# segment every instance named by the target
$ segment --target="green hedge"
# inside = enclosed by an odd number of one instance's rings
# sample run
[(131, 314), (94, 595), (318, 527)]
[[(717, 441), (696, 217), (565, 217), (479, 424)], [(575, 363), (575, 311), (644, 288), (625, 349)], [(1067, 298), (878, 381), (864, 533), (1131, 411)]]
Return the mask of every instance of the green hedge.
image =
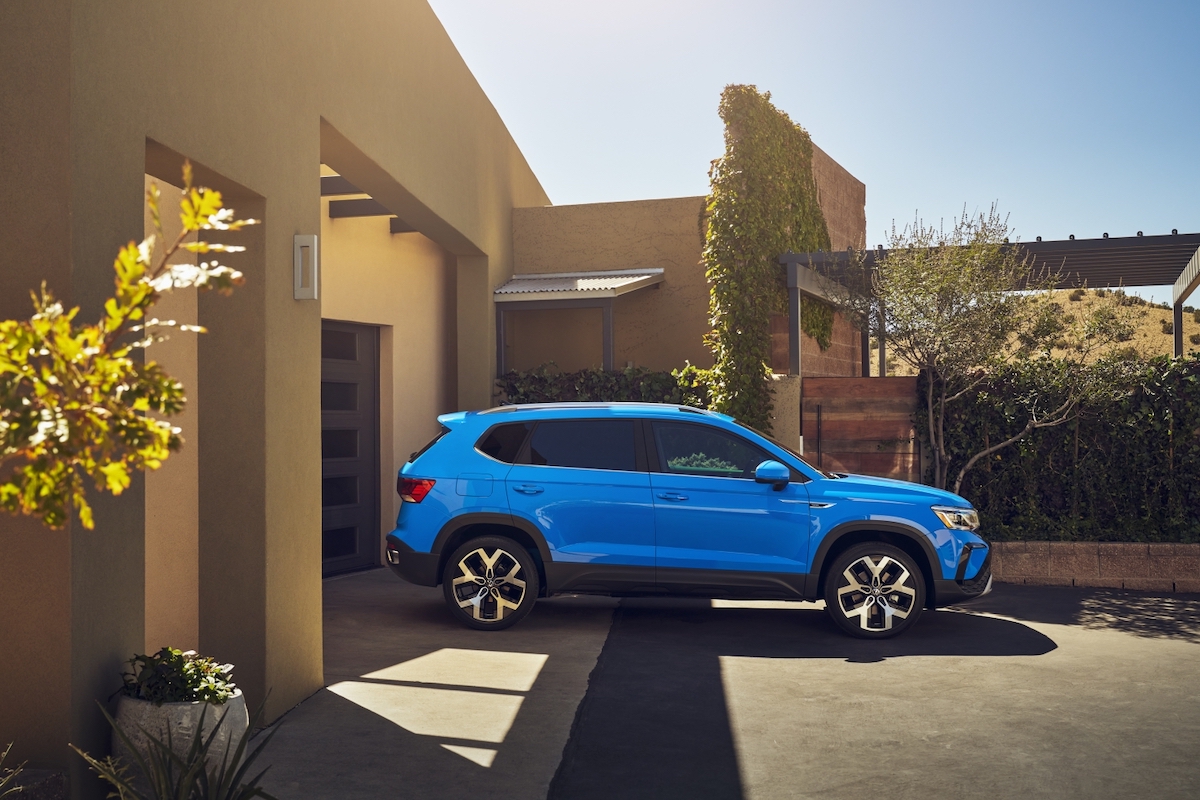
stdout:
[[(986, 537), (996, 540), (1059, 540), (1165, 542), (1200, 542), (1200, 358), (1195, 355), (1185, 359), (1152, 359), (1129, 383), (1127, 393), (1120, 401), (1084, 408), (1080, 420), (1041, 430), (977, 465), (967, 476), (961, 493), (979, 509)], [(1023, 423), (1011, 400), (1026, 390), (1027, 384), (1018, 370), (1009, 370), (963, 402), (951, 404), (947, 416), (948, 443), (954, 442), (952, 456), (959, 462), (1016, 430)], [(924, 409), (916, 415), (918, 429), (924, 429)], [(917, 396), (924, 398), (923, 384)]]
[(551, 363), (526, 372), (510, 371), (496, 380), (501, 403), (529, 403), (585, 401), (622, 401), (666, 403), (705, 408), (710, 406), (710, 372), (691, 365), (669, 372), (653, 371), (641, 368), (631, 368), (620, 371), (606, 371), (599, 369), (588, 369), (564, 374)]

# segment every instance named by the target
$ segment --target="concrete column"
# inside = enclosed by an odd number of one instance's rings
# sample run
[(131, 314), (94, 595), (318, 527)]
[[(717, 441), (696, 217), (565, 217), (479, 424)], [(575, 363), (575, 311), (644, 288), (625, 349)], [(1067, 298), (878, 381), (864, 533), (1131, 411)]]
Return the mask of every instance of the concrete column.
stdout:
[(456, 291), (457, 299), (457, 334), (458, 408), (464, 410), (484, 409), (492, 406), (492, 385), (496, 367), (494, 363), (494, 314), (488, 260), (486, 256), (461, 256), (457, 257)]
[[(29, 294), (44, 278), (62, 299), (70, 301), (70, 67), (70, 3), (65, 0), (13, 0), (5, 4), (0, 32), (0, 89), (0, 153), (0, 219), (0, 319), (28, 318), (32, 312)], [(0, 746), (13, 742), (11, 760), (45, 768), (65, 768), (72, 755), (65, 746), (70, 734), (71, 684), (71, 531), (48, 531), (35, 521), (0, 513), (0, 654)], [(31, 676), (37, 676), (38, 691), (30, 691)]]
[[(95, 705), (119, 687), (121, 664), (144, 645), (144, 484), (139, 475), (120, 497), (92, 497), (96, 527), (92, 532), (73, 524), (60, 531), (50, 531), (33, 520), (0, 515), (0, 672), (0, 743), (15, 742), (14, 760), (68, 772), (73, 797), (103, 797), (104, 791), (83, 762), (67, 748), (67, 741), (99, 755), (107, 752), (109, 729)], [(143, 142), (139, 139), (105, 150), (103, 159), (89, 159), (77, 142), (88, 135), (88, 125), (73, 115), (72, 17), (70, 3), (21, 1), (5, 5), (0, 35), (0, 115), (6, 122), (0, 129), (0, 215), (0, 318), (30, 317), (29, 293), (43, 281), (67, 307), (79, 305), (81, 321), (98, 319), (113, 286), (112, 262), (118, 247), (141, 233)]]

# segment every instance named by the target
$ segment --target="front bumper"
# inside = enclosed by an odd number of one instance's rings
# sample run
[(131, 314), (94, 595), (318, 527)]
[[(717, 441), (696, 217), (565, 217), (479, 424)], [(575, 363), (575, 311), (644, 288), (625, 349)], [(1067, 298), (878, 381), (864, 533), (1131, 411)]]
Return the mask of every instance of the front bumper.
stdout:
[(438, 581), (439, 554), (415, 552), (409, 545), (390, 533), (386, 538), (386, 547), (385, 554), (388, 565), (395, 574), (409, 582), (424, 586), (436, 586)]
[(939, 607), (968, 601), (984, 596), (992, 590), (991, 550), (990, 548), (976, 576), (970, 579), (940, 580), (934, 580), (934, 605)]

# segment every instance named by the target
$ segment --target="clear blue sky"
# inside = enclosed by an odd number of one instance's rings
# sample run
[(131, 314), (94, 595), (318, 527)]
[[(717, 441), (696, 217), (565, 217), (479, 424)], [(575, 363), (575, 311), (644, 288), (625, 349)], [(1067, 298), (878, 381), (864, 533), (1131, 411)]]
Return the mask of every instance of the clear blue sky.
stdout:
[(868, 245), (879, 243), (893, 220), (902, 225), (918, 211), (927, 223), (998, 202), (1021, 239), (1114, 236), (1200, 231), (1200, 2), (924, 2), (761, 0), (710, 3), (705, 0), (431, 0), (432, 6), (556, 205), (706, 194), (708, 163), (722, 154), (722, 127), (715, 110), (722, 87), (729, 83), (753, 83), (813, 135), (813, 140), (867, 185)]

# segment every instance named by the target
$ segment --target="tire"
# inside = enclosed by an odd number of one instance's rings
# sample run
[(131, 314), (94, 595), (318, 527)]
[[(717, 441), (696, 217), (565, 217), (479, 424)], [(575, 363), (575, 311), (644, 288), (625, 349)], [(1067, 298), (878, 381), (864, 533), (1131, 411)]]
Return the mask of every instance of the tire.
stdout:
[(838, 626), (848, 635), (868, 639), (884, 639), (896, 636), (911, 628), (919, 617), (926, 601), (926, 588), (923, 574), (911, 556), (900, 549), (882, 542), (869, 542), (851, 547), (836, 558), (827, 573), (824, 592), (827, 611)]
[(443, 574), (443, 590), (448, 607), (455, 619), (468, 627), (479, 630), (501, 630), (516, 624), (531, 611), (539, 592), (539, 574), (532, 558), (524, 548), (513, 540), (499, 536), (485, 536), (469, 540), (455, 550), (447, 562)]

